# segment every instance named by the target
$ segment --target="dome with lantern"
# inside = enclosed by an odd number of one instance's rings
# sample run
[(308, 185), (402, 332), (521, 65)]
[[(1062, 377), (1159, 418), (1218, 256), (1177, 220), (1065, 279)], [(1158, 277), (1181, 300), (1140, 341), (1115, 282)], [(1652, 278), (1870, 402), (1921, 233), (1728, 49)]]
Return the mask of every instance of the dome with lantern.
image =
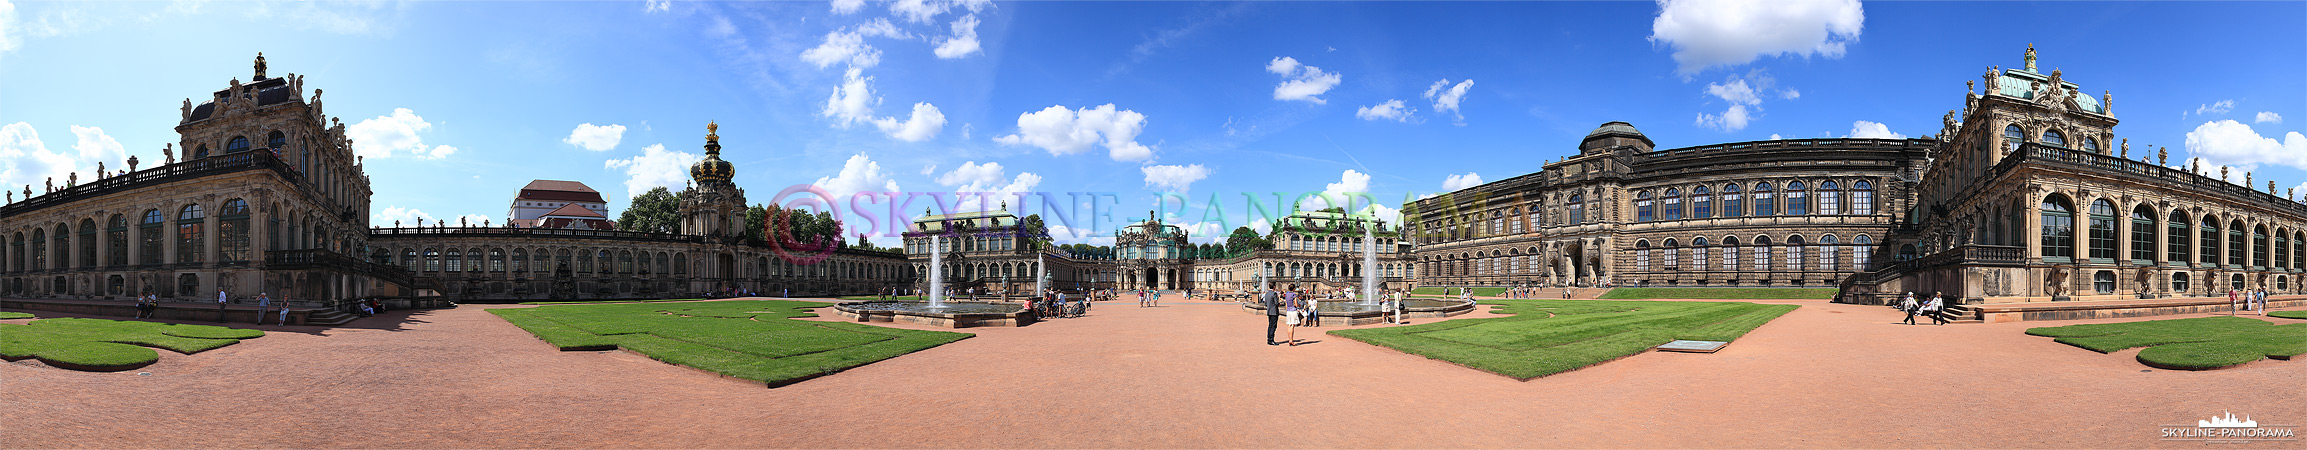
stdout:
[(690, 173), (693, 179), (700, 183), (713, 182), (728, 182), (734, 177), (734, 165), (718, 157), (721, 146), (718, 142), (717, 123), (709, 122), (705, 145), (706, 157), (691, 166)]

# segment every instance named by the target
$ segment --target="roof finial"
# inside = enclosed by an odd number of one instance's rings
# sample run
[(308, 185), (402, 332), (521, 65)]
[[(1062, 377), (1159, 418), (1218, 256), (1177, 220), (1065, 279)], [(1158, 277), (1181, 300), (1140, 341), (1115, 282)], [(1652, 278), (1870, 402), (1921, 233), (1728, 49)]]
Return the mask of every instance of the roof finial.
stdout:
[(254, 62), (254, 79), (257, 81), (261, 81), (266, 79), (266, 62), (261, 52), (259, 52)]
[(2036, 67), (2037, 55), (2033, 45), (2030, 43), (2025, 51), (2024, 62), (2024, 69), (2030, 72), (2036, 71)]
[(708, 141), (717, 143), (718, 136), (717, 135), (717, 122), (709, 121), (708, 128), (709, 133), (706, 137)]

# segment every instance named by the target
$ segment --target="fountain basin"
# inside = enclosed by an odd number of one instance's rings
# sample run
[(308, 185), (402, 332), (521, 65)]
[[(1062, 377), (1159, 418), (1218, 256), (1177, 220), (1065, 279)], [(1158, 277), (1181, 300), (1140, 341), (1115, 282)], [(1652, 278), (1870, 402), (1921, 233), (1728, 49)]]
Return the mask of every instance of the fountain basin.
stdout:
[(1023, 310), (1023, 306), (1019, 304), (977, 302), (945, 302), (942, 308), (932, 308), (927, 302), (911, 301), (873, 301), (840, 304), (833, 306), (834, 311), (843, 317), (860, 322), (904, 322), (951, 328), (990, 327), (1019, 327), (1031, 324), (1035, 321), (1034, 315)]
[[(1322, 318), (1323, 324), (1343, 323), (1349, 326), (1382, 323), (1385, 319), (1385, 312), (1378, 310), (1378, 305), (1342, 300), (1326, 301), (1317, 304), (1316, 313)], [(1474, 301), (1451, 300), (1409, 299), (1404, 301), (1406, 307), (1402, 317), (1409, 318), (1445, 318), (1473, 311), (1476, 306)], [(1243, 303), (1244, 311), (1261, 315), (1266, 313), (1261, 303), (1252, 301)]]

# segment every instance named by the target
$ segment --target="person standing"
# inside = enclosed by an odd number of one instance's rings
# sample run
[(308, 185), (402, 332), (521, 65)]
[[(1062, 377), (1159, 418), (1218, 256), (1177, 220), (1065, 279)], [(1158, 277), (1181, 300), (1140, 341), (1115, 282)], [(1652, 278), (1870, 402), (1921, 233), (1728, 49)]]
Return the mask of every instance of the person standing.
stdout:
[(229, 298), (224, 289), (220, 288), (219, 290), (217, 303), (219, 307), (216, 322), (221, 323), (226, 322), (226, 308)]
[(1916, 325), (1915, 317), (1920, 306), (1918, 305), (1913, 292), (1907, 292), (1900, 303), (1899, 308), (1906, 313), (1903, 323), (1909, 325)]
[(2267, 313), (2268, 306), (2266, 298), (2268, 294), (2264, 287), (2263, 287), (2256, 292), (2256, 310), (2264, 317)]
[(1303, 322), (1300, 315), (1304, 296), (1293, 284), (1292, 289), (1283, 293), (1288, 316), (1286, 319), (1289, 323), (1290, 327), (1287, 340), (1290, 346), (1296, 346), (1295, 331)]
[(2231, 288), (2229, 292), (2230, 305), (2231, 307), (2230, 315), (2233, 316), (2240, 307), (2239, 302), (2239, 291)]
[(1943, 325), (1949, 322), (1940, 314), (1944, 307), (1943, 298), (1943, 293), (1934, 293), (1933, 297), (1921, 306), (1923, 313), (1931, 318), (1935, 325)]
[(1280, 306), (1277, 293), (1270, 289), (1266, 289), (1259, 293), (1259, 300), (1268, 319), (1268, 327), (1266, 341), (1268, 345), (1280, 345), (1274, 339), (1278, 326), (1280, 311)]
[(270, 306), (271, 301), (269, 298), (268, 293), (261, 292), (258, 300), (259, 304), (253, 323), (261, 325), (261, 320), (264, 316)]

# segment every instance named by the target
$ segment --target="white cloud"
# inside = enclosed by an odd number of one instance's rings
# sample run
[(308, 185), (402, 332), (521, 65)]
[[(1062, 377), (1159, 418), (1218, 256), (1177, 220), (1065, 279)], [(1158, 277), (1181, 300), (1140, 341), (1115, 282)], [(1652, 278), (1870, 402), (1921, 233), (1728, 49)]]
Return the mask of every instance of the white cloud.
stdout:
[(682, 190), (688, 178), (687, 168), (702, 159), (700, 155), (676, 151), (667, 151), (661, 143), (644, 147), (643, 154), (629, 158), (605, 160), (604, 169), (624, 169), (627, 177), (625, 184), (628, 190), (628, 198), (635, 198), (654, 187), (663, 187), (676, 191)]
[(2263, 163), (2307, 169), (2307, 136), (2297, 132), (2285, 133), (2281, 141), (2260, 135), (2248, 125), (2232, 120), (2220, 120), (2205, 123), (2186, 134), (2185, 147), (2190, 154), (2203, 159), (2205, 166), (2226, 165), (2250, 172)]
[(574, 128), (569, 135), (563, 142), (594, 151), (605, 151), (613, 148), (620, 143), (626, 127), (621, 125), (615, 124), (604, 126), (597, 126), (590, 123), (582, 123)]
[(864, 41), (868, 37), (879, 37), (899, 39), (906, 39), (912, 37), (898, 29), (886, 19), (876, 19), (869, 22), (827, 33), (819, 45), (804, 51), (800, 54), (801, 59), (822, 68), (838, 63), (846, 63), (852, 68), (869, 68), (878, 64), (882, 52)]
[(1436, 113), (1446, 111), (1454, 113), (1456, 124), (1463, 126), (1464, 117), (1459, 107), (1465, 95), (1475, 82), (1469, 78), (1452, 86), (1446, 78), (1433, 83), (1424, 93), (1423, 97), (1432, 100)]
[(99, 127), (70, 126), (77, 139), (73, 149), (77, 151), (77, 158), (84, 166), (93, 167), (94, 162), (106, 162), (106, 170), (126, 169), (122, 166), (127, 156), (123, 146), (116, 140), (108, 135)]
[(1838, 59), (1845, 53), (1846, 45), (1857, 41), (1863, 27), (1864, 13), (1859, 0), (1660, 0), (1660, 12), (1653, 22), (1651, 42), (1676, 49), (1671, 57), (1679, 64), (1677, 73), (1686, 77), (1711, 67), (1743, 65), (1763, 56), (1819, 56)]
[(46, 193), (45, 187), (51, 180), (60, 187), (74, 171), (76, 162), (72, 156), (49, 150), (40, 139), (35, 129), (25, 122), (17, 122), (0, 127), (0, 190), (17, 193), (16, 201), (22, 201), (23, 186), (29, 185), (34, 196)]
[(933, 105), (923, 102), (915, 104), (908, 119), (901, 122), (894, 117), (888, 117), (873, 119), (874, 125), (890, 137), (904, 142), (917, 142), (929, 139), (937, 135), (946, 122), (944, 115)]
[(2284, 195), (2290, 198), (2294, 201), (2307, 202), (2307, 198), (2305, 198), (2298, 196), (2299, 191), (2307, 191), (2307, 183), (2302, 183), (2299, 185), (2288, 189), (2278, 194)]
[(379, 227), (389, 227), (393, 226), (406, 227), (416, 227), (420, 225), (420, 218), (425, 226), (430, 226), (435, 223), (433, 216), (415, 208), (405, 208), (397, 206), (389, 206), (372, 212), (371, 225)]
[[(1025, 171), (1010, 179), (1007, 184), (1001, 184), (998, 178), (988, 183), (970, 183), (957, 188), (955, 192), (966, 193), (982, 193), (982, 196), (973, 196), (978, 200), (964, 203), (980, 209), (1000, 208), (1009, 200), (1017, 199), (1019, 193), (1031, 192), (1043, 180), (1039, 175)], [(1012, 211), (1024, 205), (1011, 204)]]
[(17, 35), (16, 15), (14, 5), (8, 0), (0, 0), (0, 53), (10, 51), (18, 47), (22, 43)]
[(836, 176), (820, 178), (812, 184), (824, 189), (834, 196), (833, 202), (846, 202), (853, 195), (858, 192), (877, 190), (896, 192), (900, 190), (897, 183), (880, 166), (863, 153), (859, 153), (848, 159)]
[(871, 122), (873, 118), (873, 108), (880, 100), (872, 95), (870, 84), (873, 78), (862, 76), (861, 69), (853, 67), (845, 71), (844, 82), (836, 87), (821, 110), (821, 116), (835, 119), (835, 127), (846, 128), (854, 124)]
[(1483, 184), (1483, 179), (1476, 173), (1470, 172), (1463, 175), (1450, 175), (1443, 181), (1442, 186), (1444, 192), (1452, 192)]
[(1798, 90), (1791, 88), (1781, 90), (1780, 95), (1781, 98), (1790, 100), (1799, 98), (1801, 94)]
[(1391, 99), (1375, 105), (1359, 107), (1356, 112), (1356, 117), (1366, 120), (1392, 120), (1400, 122), (1408, 122), (1411, 116), (1415, 112), (1414, 108), (1408, 108), (1403, 100)]
[(1150, 188), (1161, 188), (1165, 191), (1180, 192), (1188, 192), (1192, 183), (1207, 178), (1210, 172), (1207, 168), (1199, 164), (1190, 165), (1151, 165), (1141, 167), (1146, 186)]
[(2258, 112), (2255, 118), (2255, 123), (2271, 123), (2278, 124), (2282, 123), (2282, 117), (2277, 113), (2269, 111)]
[(662, 12), (669, 11), (671, 0), (645, 0), (645, 12)]
[(990, 0), (896, 0), (891, 3), (889, 8), (893, 16), (897, 16), (913, 23), (928, 23), (937, 16), (945, 13), (957, 6), (962, 7), (972, 13), (978, 12), (992, 4)]
[(1084, 244), (1106, 246), (1114, 244), (1114, 237), (1110, 234), (1104, 233), (1097, 230), (1075, 228), (1063, 225), (1051, 224), (1049, 228), (1053, 241), (1059, 244)]
[(951, 23), (952, 36), (941, 38), (933, 52), (939, 59), (956, 59), (981, 52), (981, 46), (976, 29), (981, 22), (972, 14), (963, 17)]
[(1267, 64), (1267, 70), (1283, 77), (1284, 81), (1276, 86), (1272, 97), (1277, 100), (1293, 100), (1306, 101), (1318, 104), (1325, 104), (1326, 100), (1316, 97), (1325, 93), (1342, 82), (1342, 76), (1337, 73), (1324, 71), (1314, 66), (1302, 65), (1292, 57), (1277, 57)]
[(1324, 192), (1326, 196), (1336, 197), (1346, 193), (1368, 193), (1368, 183), (1372, 176), (1352, 169), (1347, 169), (1342, 172), (1340, 182), (1326, 184)]
[(433, 159), (435, 160), (445, 158), (455, 153), (458, 149), (454, 147), (446, 145), (438, 145), (429, 150), (419, 149), (412, 154), (419, 159)]
[[(2214, 102), (2209, 104), (2200, 105), (2198, 109), (2192, 113), (2198, 116), (2224, 114), (2230, 112), (2235, 105), (2235, 101), (2231, 99)], [(2183, 119), (2186, 114), (2183, 113)]]
[(1400, 222), (1401, 212), (1397, 209), (1385, 205), (1381, 203), (1373, 203), (1357, 212), (1363, 215), (1375, 217), (1386, 222), (1390, 228), (1398, 229)]
[(832, 12), (838, 15), (844, 15), (854, 13), (861, 9), (865, 4), (865, 0), (831, 0), (831, 6)]
[(1860, 120), (1854, 122), (1851, 131), (1845, 136), (1852, 138), (1904, 139), (1908, 136), (1888, 130), (1887, 125), (1869, 121)]
[(1109, 156), (1115, 161), (1142, 161), (1151, 158), (1154, 148), (1134, 141), (1145, 127), (1146, 116), (1131, 110), (1120, 110), (1110, 104), (1076, 110), (1060, 105), (1055, 105), (1036, 112), (1021, 113), (1017, 122), (1019, 133), (995, 137), (995, 142), (1007, 145), (1030, 145), (1042, 148), (1054, 155), (1065, 155), (1083, 152), (1093, 145), (1101, 145), (1109, 150)]
[[(934, 179), (938, 184), (951, 187), (969, 184), (976, 184), (980, 185), (996, 183), (1005, 178), (1005, 171), (1002, 165), (996, 162), (990, 162), (979, 164), (969, 160), (959, 167)], [(929, 170), (935, 170), (933, 165)]]
[(1746, 80), (1734, 75), (1726, 79), (1725, 84), (1709, 83), (1705, 89), (1706, 93), (1729, 103), (1729, 107), (1721, 114), (1711, 114), (1701, 113), (1695, 121), (1697, 125), (1724, 131), (1735, 131), (1745, 128), (1751, 120), (1750, 108), (1757, 109), (1762, 100), (1754, 86), (1749, 85)]
[(420, 134), (430, 129), (433, 125), (407, 108), (397, 108), (390, 114), (367, 119), (347, 127), (347, 135), (352, 141), (356, 155), (371, 159), (386, 158), (402, 152), (421, 157), (447, 156), (422, 142)]
[(1769, 140), (1778, 140), (1785, 139), (1779, 134), (1773, 133), (1775, 134), (1770, 135)]

